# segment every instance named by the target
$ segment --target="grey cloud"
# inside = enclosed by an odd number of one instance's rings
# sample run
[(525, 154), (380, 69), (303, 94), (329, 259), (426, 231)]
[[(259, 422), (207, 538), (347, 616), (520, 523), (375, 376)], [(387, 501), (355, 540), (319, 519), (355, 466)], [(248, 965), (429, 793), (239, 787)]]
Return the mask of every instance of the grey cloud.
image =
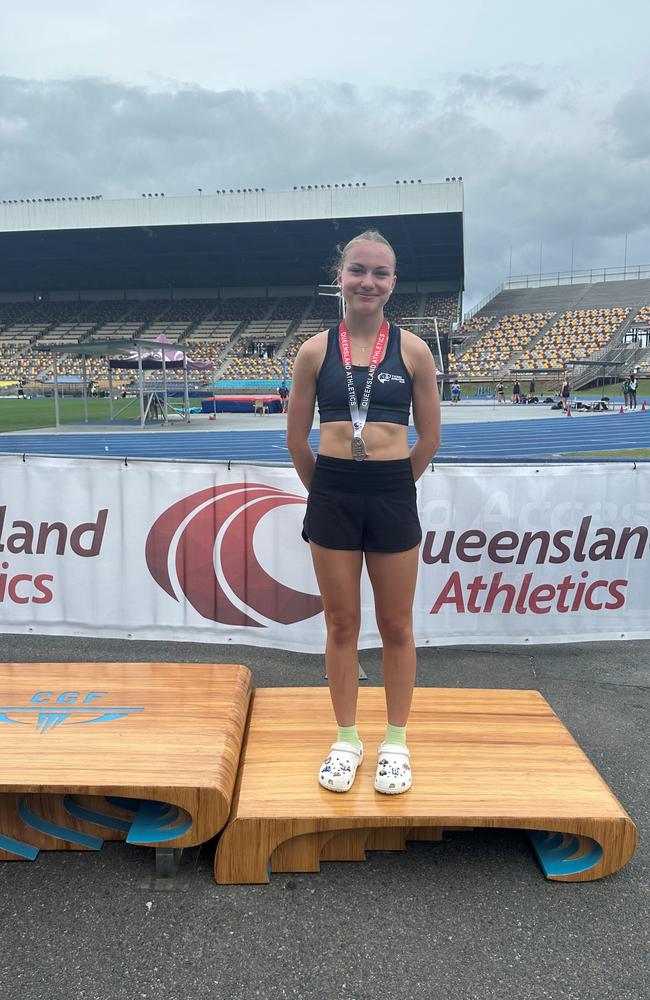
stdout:
[(293, 183), (330, 182), (359, 179), (374, 182), (415, 174), (430, 179), (462, 171), (461, 145), (473, 150), (489, 149), (493, 136), (479, 122), (437, 110), (426, 93), (383, 88), (365, 95), (350, 85), (310, 83), (289, 89), (266, 92), (236, 90), (216, 92), (194, 86), (164, 93), (92, 79), (38, 83), (6, 78), (0, 81), (0, 136), (6, 136), (0, 154), (0, 176), (6, 196), (37, 196), (71, 193), (91, 187), (109, 196), (129, 196), (143, 189), (180, 193), (195, 189), (239, 185), (290, 187)]
[(462, 95), (483, 100), (499, 100), (506, 104), (527, 106), (542, 99), (549, 91), (532, 82), (512, 73), (483, 74), (467, 73), (459, 75), (458, 80)]
[[(285, 190), (297, 184), (363, 180), (370, 184), (415, 177), (436, 181), (450, 175), (465, 177), (466, 217), (467, 302), (481, 298), (505, 277), (513, 245), (513, 273), (537, 271), (540, 239), (544, 245), (544, 271), (568, 267), (574, 239), (576, 267), (622, 262), (623, 234), (629, 233), (628, 260), (642, 263), (650, 258), (650, 203), (647, 197), (647, 170), (642, 163), (620, 155), (617, 146), (594, 149), (593, 135), (603, 128), (575, 94), (577, 106), (562, 140), (553, 131), (561, 117), (547, 96), (549, 131), (542, 137), (535, 117), (485, 114), (481, 106), (451, 108), (448, 90), (428, 91), (391, 87), (364, 91), (349, 84), (313, 82), (271, 91), (232, 90), (218, 91), (189, 86), (163, 92), (90, 78), (40, 82), (0, 77), (0, 187), (3, 198), (102, 193), (106, 197), (135, 197), (144, 191), (164, 191), (167, 195), (243, 186)], [(612, 114), (620, 122), (624, 96)]]
[(608, 122), (615, 140), (618, 144), (623, 155), (631, 158), (643, 160), (650, 159), (650, 80), (639, 83), (633, 88), (618, 99)]

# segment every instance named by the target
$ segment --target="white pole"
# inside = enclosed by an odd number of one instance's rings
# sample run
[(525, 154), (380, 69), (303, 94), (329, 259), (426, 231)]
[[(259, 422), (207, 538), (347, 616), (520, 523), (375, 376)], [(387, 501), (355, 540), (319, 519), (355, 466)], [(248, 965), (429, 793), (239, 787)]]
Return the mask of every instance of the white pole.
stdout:
[(82, 390), (84, 409), (84, 422), (88, 424), (88, 403), (86, 385), (87, 374), (86, 365), (86, 355), (82, 353)]
[(60, 424), (59, 393), (58, 395), (58, 362), (56, 354), (54, 356), (54, 391), (55, 413), (55, 424), (56, 428), (59, 428)]
[(113, 387), (112, 370), (110, 366), (110, 359), (109, 361), (108, 375), (109, 393), (109, 418), (112, 422), (114, 418), (113, 407)]
[(167, 372), (166, 367), (166, 353), (163, 345), (162, 352), (162, 364), (163, 386), (163, 407), (162, 420), (163, 424), (167, 424), (168, 408)]
[(189, 399), (188, 372), (187, 361), (187, 355), (185, 349), (183, 349), (183, 362), (184, 384), (184, 396), (185, 418), (187, 423), (190, 424)]
[(439, 389), (441, 398), (442, 398), (445, 372), (444, 360), (442, 355), (437, 318), (433, 317), (436, 340), (441, 376)]
[(143, 379), (142, 358), (141, 345), (137, 344), (138, 352), (138, 370), (139, 392), (140, 414), (140, 419), (141, 427), (144, 428), (145, 422)]

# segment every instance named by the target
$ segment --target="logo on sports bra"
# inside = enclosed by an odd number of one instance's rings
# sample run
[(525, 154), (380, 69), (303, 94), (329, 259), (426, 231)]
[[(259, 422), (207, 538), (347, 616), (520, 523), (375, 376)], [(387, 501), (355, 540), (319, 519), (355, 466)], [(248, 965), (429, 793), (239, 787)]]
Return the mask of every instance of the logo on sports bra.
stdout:
[(382, 372), (377, 376), (379, 383), (386, 383), (391, 381), (395, 381), (404, 384), (405, 382), (404, 377), (398, 374), (391, 374), (387, 372)]

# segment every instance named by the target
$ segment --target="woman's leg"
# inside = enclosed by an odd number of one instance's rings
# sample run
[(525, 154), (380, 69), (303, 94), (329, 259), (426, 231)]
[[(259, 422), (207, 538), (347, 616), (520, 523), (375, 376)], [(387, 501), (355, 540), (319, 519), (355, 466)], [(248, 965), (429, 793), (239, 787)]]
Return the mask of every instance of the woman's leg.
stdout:
[(419, 545), (402, 553), (366, 553), (366, 564), (374, 594), (376, 618), (383, 645), (382, 660), (386, 698), (388, 723), (400, 727), (406, 726), (410, 709), (416, 673), (416, 656), (412, 625), (412, 612), (419, 558)]
[(361, 551), (350, 551), (327, 549), (312, 542), (310, 544), (315, 571), (324, 606), (327, 631), (325, 662), (331, 699), (338, 726), (347, 727), (355, 725), (358, 690), (358, 639), (360, 624), (360, 580), (363, 555)]

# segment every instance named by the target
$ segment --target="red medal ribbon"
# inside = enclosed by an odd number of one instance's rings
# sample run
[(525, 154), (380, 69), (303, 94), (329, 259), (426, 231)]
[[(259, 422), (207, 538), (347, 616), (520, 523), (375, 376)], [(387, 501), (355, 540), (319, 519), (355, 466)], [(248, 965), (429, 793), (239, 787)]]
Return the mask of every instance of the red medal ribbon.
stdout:
[(360, 404), (358, 403), (352, 374), (351, 348), (348, 330), (344, 320), (339, 327), (339, 342), (342, 360), (346, 375), (350, 409), (355, 438), (360, 436), (366, 421), (374, 375), (383, 351), (384, 346), (389, 330), (389, 324), (385, 319), (380, 327), (371, 356), (368, 371), (368, 376)]

